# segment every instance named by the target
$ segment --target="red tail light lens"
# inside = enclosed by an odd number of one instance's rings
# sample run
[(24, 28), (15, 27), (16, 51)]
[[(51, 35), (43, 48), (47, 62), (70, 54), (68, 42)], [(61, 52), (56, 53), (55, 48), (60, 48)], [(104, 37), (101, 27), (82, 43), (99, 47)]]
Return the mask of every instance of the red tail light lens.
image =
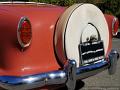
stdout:
[(113, 29), (112, 33), (113, 31), (113, 36), (116, 36), (118, 32), (119, 27), (119, 23), (118, 18), (114, 17), (112, 24), (112, 31)]
[(25, 48), (23, 47), (28, 47), (30, 44), (32, 37), (32, 30), (30, 21), (25, 17), (24, 17), (22, 18), (21, 18), (20, 22), (19, 22), (17, 35), (18, 39), (18, 41), (21, 46), (21, 47)]

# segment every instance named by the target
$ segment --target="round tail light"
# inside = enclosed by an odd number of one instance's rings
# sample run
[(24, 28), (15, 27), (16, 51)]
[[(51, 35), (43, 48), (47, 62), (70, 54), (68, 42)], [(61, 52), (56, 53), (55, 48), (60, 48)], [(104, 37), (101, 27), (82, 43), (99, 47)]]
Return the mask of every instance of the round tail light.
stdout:
[(112, 30), (113, 36), (116, 36), (118, 32), (119, 27), (119, 23), (118, 18), (114, 17), (112, 24)]
[(22, 48), (28, 47), (30, 45), (32, 37), (32, 29), (31, 24), (28, 18), (24, 17), (22, 17), (19, 22), (18, 27), (17, 35), (18, 41)]

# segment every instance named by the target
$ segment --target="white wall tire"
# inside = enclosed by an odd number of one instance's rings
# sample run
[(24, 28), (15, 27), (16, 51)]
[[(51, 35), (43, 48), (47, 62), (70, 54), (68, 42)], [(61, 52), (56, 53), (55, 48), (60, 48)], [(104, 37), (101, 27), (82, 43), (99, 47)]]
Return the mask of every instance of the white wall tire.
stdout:
[[(95, 6), (91, 4), (75, 4), (67, 9), (63, 14), (59, 20), (56, 26), (55, 37), (55, 42), (54, 40), (55, 47), (55, 51), (60, 62), (64, 64), (66, 60), (70, 60), (68, 59), (75, 60), (77, 63), (77, 67), (81, 66), (80, 65), (80, 60), (78, 47), (81, 41), (80, 39), (82, 38), (82, 42), (84, 42), (86, 37), (93, 33), (93, 34), (97, 35), (98, 38), (97, 32), (96, 32), (98, 30), (99, 36), (101, 40), (103, 40), (104, 43), (105, 55), (107, 55), (109, 43), (109, 32), (108, 28), (107, 23), (102, 12)], [(94, 28), (94, 31), (92, 25), (88, 26), (89, 23), (96, 27)], [(92, 33), (90, 33), (89, 28), (91, 28), (91, 31)], [(82, 35), (82, 33), (87, 33), (84, 35)], [(84, 32), (88, 30), (88, 33)], [(97, 29), (96, 31), (95, 30), (96, 29)]]

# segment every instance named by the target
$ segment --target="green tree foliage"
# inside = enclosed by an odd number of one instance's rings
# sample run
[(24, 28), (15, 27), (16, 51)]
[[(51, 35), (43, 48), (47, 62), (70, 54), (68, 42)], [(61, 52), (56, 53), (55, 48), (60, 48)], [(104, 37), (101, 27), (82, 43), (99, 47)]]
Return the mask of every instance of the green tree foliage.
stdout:
[(44, 3), (47, 3), (54, 4), (62, 6), (69, 6), (75, 3), (75, 0), (28, 0), (31, 1)]
[(78, 4), (79, 3), (90, 3), (95, 4), (101, 1), (102, 0), (76, 0)]
[(104, 1), (100, 4), (99, 5), (102, 10), (106, 13), (118, 15), (120, 12), (120, 0), (102, 0)]
[(114, 15), (119, 18), (119, 22), (120, 20), (120, 0), (102, 0), (102, 3), (99, 3), (97, 4), (100, 9), (105, 13)]

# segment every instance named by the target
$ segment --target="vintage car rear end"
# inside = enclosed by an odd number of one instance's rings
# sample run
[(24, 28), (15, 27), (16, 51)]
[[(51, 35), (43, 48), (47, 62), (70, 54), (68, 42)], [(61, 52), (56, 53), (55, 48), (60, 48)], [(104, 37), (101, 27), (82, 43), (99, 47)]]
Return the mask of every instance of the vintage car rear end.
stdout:
[[(68, 88), (74, 90), (76, 84), (76, 80), (80, 80), (96, 74), (101, 71), (108, 69), (110, 74), (114, 74), (117, 61), (118, 55), (117, 51), (112, 50), (112, 39), (109, 33), (108, 26), (103, 14), (98, 8), (93, 5), (89, 4), (78, 4), (74, 5), (67, 9), (66, 8), (52, 5), (37, 3), (18, 3), (11, 2), (7, 3), (1, 3), (0, 6), (0, 59), (0, 86), (4, 88), (13, 90), (15, 89), (19, 90), (23, 90), (46, 86), (50, 85), (61, 84), (66, 84)], [(96, 19), (98, 22), (97, 24)]]

